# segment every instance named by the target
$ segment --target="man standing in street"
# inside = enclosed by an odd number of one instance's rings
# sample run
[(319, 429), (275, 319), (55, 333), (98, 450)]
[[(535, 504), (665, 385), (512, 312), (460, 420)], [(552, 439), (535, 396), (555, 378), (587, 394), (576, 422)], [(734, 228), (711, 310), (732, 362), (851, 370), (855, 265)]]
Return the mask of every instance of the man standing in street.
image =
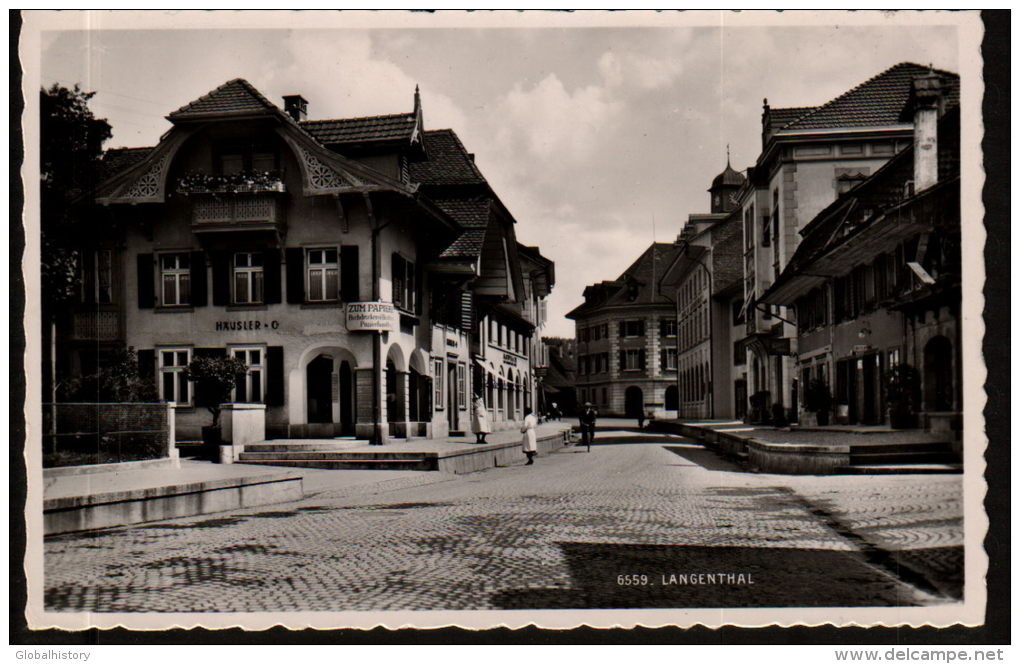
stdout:
[(580, 427), (582, 437), (582, 441), (587, 447), (587, 451), (590, 452), (590, 448), (595, 434), (595, 429), (597, 418), (597, 413), (593, 406), (590, 402), (586, 402), (579, 417)]

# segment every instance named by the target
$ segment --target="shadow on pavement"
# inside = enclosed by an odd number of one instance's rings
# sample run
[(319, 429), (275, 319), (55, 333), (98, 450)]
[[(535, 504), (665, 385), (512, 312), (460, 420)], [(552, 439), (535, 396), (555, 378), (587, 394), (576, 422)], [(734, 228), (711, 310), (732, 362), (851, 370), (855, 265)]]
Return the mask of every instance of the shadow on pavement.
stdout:
[(611, 608), (689, 608), (915, 606), (904, 586), (866, 564), (860, 553), (814, 549), (664, 545), (562, 542), (559, 545), (569, 567), (572, 587), (529, 588), (499, 591), (492, 596), (493, 605), (502, 609)]
[(687, 447), (672, 445), (663, 445), (665, 449), (691, 462), (696, 465), (708, 470), (734, 472), (745, 472), (740, 467), (721, 458), (713, 452), (700, 446), (692, 446)]

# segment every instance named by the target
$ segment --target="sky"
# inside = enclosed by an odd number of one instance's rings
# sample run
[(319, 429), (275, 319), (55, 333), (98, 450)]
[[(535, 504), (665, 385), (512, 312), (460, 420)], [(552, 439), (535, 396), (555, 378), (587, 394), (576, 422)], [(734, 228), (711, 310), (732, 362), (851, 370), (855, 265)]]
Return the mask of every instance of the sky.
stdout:
[(45, 31), (41, 36), (41, 85), (77, 83), (96, 94), (90, 104), (95, 114), (110, 121), (114, 135), (107, 147), (153, 146), (170, 126), (164, 116), (232, 78), (245, 78), (281, 108), (283, 94), (302, 94), (309, 102), (309, 119), (410, 112), (415, 85), (420, 86), (426, 129), (454, 128), (517, 223), (518, 241), (536, 246), (556, 263), (556, 282), (543, 335), (573, 337), (573, 323), (563, 315), (582, 302), (585, 285), (619, 276), (652, 241), (673, 242), (689, 214), (709, 210), (707, 187), (726, 164), (727, 145), (737, 170), (751, 166), (759, 153), (762, 99), (774, 107), (820, 105), (899, 62), (909, 61), (958, 72), (957, 28), (944, 25), (841, 25), (835, 13), (831, 25), (796, 25), (793, 19), (772, 27), (720, 24), (695, 27), (345, 28), (294, 28), (277, 19), (275, 29), (106, 29)]

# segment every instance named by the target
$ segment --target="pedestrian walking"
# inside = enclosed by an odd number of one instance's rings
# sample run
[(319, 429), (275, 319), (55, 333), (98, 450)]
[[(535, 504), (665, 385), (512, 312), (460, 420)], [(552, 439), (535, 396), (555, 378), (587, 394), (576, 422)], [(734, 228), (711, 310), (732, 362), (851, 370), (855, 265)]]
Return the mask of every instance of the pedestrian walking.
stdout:
[(598, 414), (597, 411), (590, 402), (586, 402), (582, 411), (579, 417), (580, 427), (582, 438), (582, 442), (586, 445), (589, 452), (595, 433), (595, 428)]
[(560, 411), (557, 403), (552, 401), (551, 406), (551, 419), (558, 421), (560, 420)]
[(473, 404), (472, 421), (472, 431), (476, 437), (476, 444), (486, 444), (485, 436), (492, 431), (489, 421), (486, 405), (481, 394), (477, 394)]
[(637, 418), (638, 428), (640, 430), (644, 429), (645, 415), (643, 410), (638, 412)]
[(537, 436), (536, 432), (537, 422), (537, 418), (533, 413), (531, 408), (524, 408), (524, 414), (525, 416), (521, 427), (523, 451), (528, 459), (525, 465), (532, 465), (534, 462), (534, 458), (537, 453)]

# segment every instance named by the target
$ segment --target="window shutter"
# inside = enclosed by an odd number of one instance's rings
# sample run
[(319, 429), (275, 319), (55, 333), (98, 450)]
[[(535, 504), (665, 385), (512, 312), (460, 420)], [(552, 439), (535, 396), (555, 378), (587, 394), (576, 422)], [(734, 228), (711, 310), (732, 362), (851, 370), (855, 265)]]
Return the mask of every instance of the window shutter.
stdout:
[(469, 333), (473, 328), (473, 317), (472, 294), (470, 291), (463, 291), (460, 295), (461, 306), (460, 309), (460, 325), (462, 330)]
[[(218, 405), (220, 395), (213, 394), (200, 383), (194, 382), (192, 385), (194, 389), (194, 404), (201, 407), (208, 407)], [(195, 348), (193, 352), (193, 358), (206, 357), (226, 357), (226, 348)]]
[(407, 304), (405, 301), (405, 272), (404, 261), (398, 253), (394, 252), (391, 255), (391, 288), (392, 294), (391, 301), (400, 308), (407, 309)]
[(213, 254), (212, 260), (213, 304), (216, 306), (226, 306), (230, 304), (230, 256), (228, 252), (219, 251)]
[(639, 354), (639, 364), (638, 368), (643, 371), (647, 371), (646, 358), (646, 349), (640, 349)]
[(281, 301), (282, 285), (281, 266), (281, 255), (279, 249), (268, 249), (263, 252), (264, 300), (265, 304), (279, 304)]
[(287, 302), (291, 304), (300, 304), (305, 302), (305, 275), (304, 250), (301, 248), (288, 248), (285, 250), (286, 264), (286, 284)]
[(283, 364), (284, 350), (282, 346), (268, 346), (266, 356), (267, 364), (267, 386), (265, 400), (267, 406), (280, 406), (284, 405), (284, 368)]
[(191, 253), (190, 259), (191, 265), (190, 273), (191, 283), (191, 302), (193, 306), (206, 306), (208, 302), (207, 287), (207, 270), (205, 253), (200, 251)]
[(660, 370), (665, 371), (667, 367), (666, 357), (667, 351), (664, 349), (660, 349)]
[(623, 337), (626, 336), (626, 322), (624, 321), (619, 321), (619, 337)]
[(627, 369), (626, 362), (626, 351), (620, 349), (619, 354), (619, 371), (623, 371)]
[(359, 250), (358, 245), (345, 245), (341, 247), (340, 263), (341, 274), (340, 285), (341, 291), (340, 295), (342, 300), (346, 302), (355, 302), (360, 301), (360, 283)]
[(139, 377), (145, 380), (155, 380), (155, 349), (143, 349), (137, 351), (137, 356)]
[(137, 291), (138, 307), (142, 309), (153, 308), (155, 305), (155, 285), (154, 281), (155, 277), (155, 262), (153, 254), (138, 254), (137, 259)]

